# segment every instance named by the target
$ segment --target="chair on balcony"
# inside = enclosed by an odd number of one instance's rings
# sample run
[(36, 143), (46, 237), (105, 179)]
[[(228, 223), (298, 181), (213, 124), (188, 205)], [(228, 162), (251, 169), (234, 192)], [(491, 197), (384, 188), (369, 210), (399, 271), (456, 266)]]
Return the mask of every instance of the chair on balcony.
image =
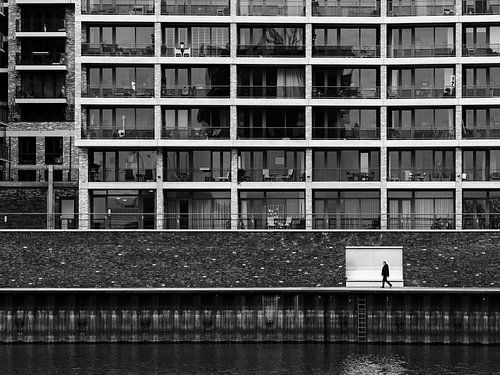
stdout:
[(183, 53), (182, 53), (181, 49), (175, 48), (174, 49), (174, 57), (182, 57)]
[(135, 181), (135, 176), (134, 178), (133, 170), (131, 169), (125, 169), (125, 181)]
[(187, 48), (185, 48), (183, 52), (182, 57), (191, 57), (191, 48), (189, 47)]
[(274, 217), (272, 217), (268, 216), (267, 219), (267, 229), (275, 229), (276, 227), (275, 221)]
[(273, 179), (273, 177), (271, 177), (269, 169), (263, 169), (263, 175), (264, 181), (272, 181)]
[(283, 176), (282, 175), (282, 180), (287, 181), (291, 181), (293, 177), (294, 171), (294, 169), (288, 169), (287, 174)]
[(230, 172), (227, 172), (226, 176), (223, 176), (217, 177), (217, 181), (220, 182), (229, 182), (230, 180)]
[(154, 181), (153, 169), (145, 169), (145, 172), (144, 177), (145, 181)]

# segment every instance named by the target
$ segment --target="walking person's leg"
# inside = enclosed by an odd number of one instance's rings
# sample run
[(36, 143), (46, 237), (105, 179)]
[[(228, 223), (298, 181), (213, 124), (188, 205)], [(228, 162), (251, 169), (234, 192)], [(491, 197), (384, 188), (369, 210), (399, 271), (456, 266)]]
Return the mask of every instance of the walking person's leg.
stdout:
[(382, 284), (382, 288), (384, 288), (385, 284), (386, 280), (387, 282), (386, 276), (383, 276)]

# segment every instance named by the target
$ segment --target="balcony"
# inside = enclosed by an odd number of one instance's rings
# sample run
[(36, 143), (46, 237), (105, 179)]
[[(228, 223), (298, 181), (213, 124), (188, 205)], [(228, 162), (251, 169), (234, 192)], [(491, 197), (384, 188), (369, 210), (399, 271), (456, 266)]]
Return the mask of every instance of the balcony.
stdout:
[(454, 44), (448, 44), (446, 45), (419, 45), (417, 46), (413, 45), (402, 47), (392, 46), (388, 46), (388, 57), (394, 58), (415, 57), (436, 57), (451, 56), (455, 56), (455, 49)]
[(428, 128), (416, 128), (387, 128), (387, 135), (388, 139), (455, 139), (455, 130), (447, 128), (436, 128), (432, 127)]
[(338, 213), (332, 212), (327, 214), (313, 214), (313, 229), (380, 229), (380, 215), (376, 213)]
[(396, 213), (392, 214), (388, 214), (387, 221), (388, 229), (417, 229), (426, 230), (430, 229), (435, 230), (448, 230), (455, 229), (455, 214), (451, 213), (435, 214), (403, 214)]
[(230, 170), (220, 170), (222, 169), (213, 170), (209, 167), (201, 167), (197, 170), (193, 169), (188, 170), (170, 169), (165, 169), (164, 174), (166, 177), (166, 181), (173, 182), (190, 182), (194, 181), (201, 182), (230, 182), (231, 180)]
[(313, 139), (376, 139), (380, 139), (380, 129), (376, 128), (361, 128), (358, 126), (354, 126), (350, 128), (342, 127), (333, 127), (323, 128), (313, 127)]
[(317, 99), (322, 98), (338, 98), (361, 99), (367, 99), (380, 98), (380, 87), (354, 86), (313, 86), (312, 91), (312, 97)]
[(260, 2), (256, 2), (251, 0), (238, 0), (238, 15), (241, 16), (305, 16), (305, 0), (269, 0)]
[(305, 45), (247, 45), (239, 44), (237, 50), (237, 56), (240, 57), (246, 56), (257, 57), (305, 57)]
[(38, 85), (21, 85), (21, 87), (16, 89), (16, 98), (27, 99), (42, 99), (57, 98), (66, 99), (65, 85), (54, 87), (49, 87)]
[(500, 86), (480, 85), (467, 85), (463, 87), (463, 97), (480, 97), (485, 98), (496, 97), (500, 97)]
[(115, 168), (103, 169), (96, 165), (91, 165), (89, 169), (89, 181), (92, 182), (151, 182), (156, 181), (156, 169), (119, 169)]
[(162, 0), (161, 11), (162, 15), (186, 15), (209, 16), (230, 16), (230, 4), (229, 0), (209, 0), (201, 2), (190, 0)]
[(78, 229), (78, 213), (71, 214), (65, 213), (66, 214), (56, 213), (52, 214), (42, 213), (20, 213), (4, 212), (0, 214), (0, 230), (9, 229)]
[(237, 135), (239, 139), (305, 139), (305, 127), (271, 127), (269, 126), (265, 128), (250, 127), (246, 128), (239, 127), (237, 131)]
[(98, 1), (90, 0), (82, 0), (82, 14), (105, 15), (154, 15), (154, 8), (155, 0), (102, 0)]
[(16, 53), (16, 64), (19, 65), (66, 65), (66, 54), (63, 52), (34, 51), (27, 53)]
[(500, 127), (496, 126), (494, 127), (483, 127), (467, 128), (463, 128), (463, 136), (464, 138), (473, 139), (479, 139), (500, 138)]
[(104, 129), (99, 126), (95, 127), (90, 127), (82, 128), (82, 138), (91, 139), (154, 139), (154, 128), (148, 129)]
[(132, 88), (118, 87), (114, 87), (88, 87), (82, 90), (82, 97), (154, 97), (154, 88)]
[(16, 20), (16, 32), (44, 33), (49, 32), (65, 32), (66, 28), (64, 16), (62, 14), (61, 18), (43, 18), (31, 17), (27, 19), (25, 18), (20, 21)]
[(369, 58), (380, 57), (380, 46), (356, 45), (338, 45), (336, 46), (313, 46), (313, 51), (312, 53), (313, 57), (346, 57), (344, 58), (353, 57), (360, 57)]
[(355, 1), (344, 0), (330, 1), (326, 0), (312, 0), (312, 16), (335, 17), (380, 17), (380, 0), (372, 1), (354, 0)]
[(463, 0), (463, 6), (462, 13), (465, 15), (500, 15), (500, 0), (480, 0), (472, 2), (467, 0)]
[(305, 173), (301, 172), (294, 168), (285, 169), (267, 168), (261, 168), (257, 169), (238, 169), (238, 182), (292, 182), (305, 181)]
[(189, 45), (182, 47), (167, 47), (166, 45), (162, 45), (162, 56), (171, 57), (229, 57), (230, 53), (229, 48), (226, 47), (207, 45), (204, 44), (199, 46), (199, 48), (193, 48)]
[(230, 131), (229, 127), (217, 127), (195, 128), (176, 128), (164, 127), (162, 134), (162, 139), (229, 139), (230, 135)]
[(493, 167), (481, 168), (483, 167), (468, 168), (465, 166), (463, 172), (465, 175), (465, 180), (470, 181), (500, 181), (500, 170)]
[(430, 168), (428, 170), (420, 169), (394, 168), (390, 168), (387, 179), (390, 181), (455, 181), (455, 169), (438, 168), (434, 169)]
[(301, 229), (305, 229), (305, 220), (306, 222), (305, 214), (301, 213), (292, 213), (288, 212), (278, 213), (265, 213), (258, 212), (254, 213), (240, 213), (238, 223), (240, 229), (261, 229), (278, 230)]
[(90, 225), (91, 229), (128, 229), (126, 230), (135, 229), (155, 229), (156, 215), (155, 213), (95, 213), (87, 215), (80, 214), (80, 219), (86, 219), (90, 218)]
[(429, 0), (425, 1), (425, 5), (421, 5), (421, 3), (401, 1), (394, 0), (392, 1), (388, 1), (388, 17), (409, 16), (450, 16), (455, 15), (455, 2), (445, 2), (438, 0)]
[(468, 44), (464, 45), (463, 50), (463, 56), (500, 56), (500, 44), (494, 43), (490, 43), (488, 44)]
[(442, 97), (455, 98), (455, 87), (444, 87), (422, 86), (394, 86), (387, 89), (387, 95), (388, 99), (414, 99), (437, 98), (444, 98)]
[(164, 229), (218, 229), (216, 230), (225, 229), (231, 229), (231, 214), (227, 212), (209, 212), (205, 213), (178, 212), (174, 213), (168, 213), (164, 215)]
[(380, 181), (379, 173), (379, 169), (370, 169), (364, 170), (352, 168), (347, 169), (343, 168), (313, 168), (313, 181)]
[(90, 43), (83, 43), (81, 51), (82, 56), (154, 56), (154, 44), (108, 44), (100, 43), (102, 44)]
[(495, 212), (490, 213), (486, 212), (463, 212), (463, 229), (500, 229), (500, 214)]
[(216, 85), (204, 86), (200, 85), (186, 86), (185, 85), (179, 86), (164, 86), (163, 84), (161, 91), (162, 97), (225, 97), (230, 97), (230, 85)]
[(305, 86), (246, 86), (240, 85), (237, 89), (237, 96), (247, 98), (305, 98)]

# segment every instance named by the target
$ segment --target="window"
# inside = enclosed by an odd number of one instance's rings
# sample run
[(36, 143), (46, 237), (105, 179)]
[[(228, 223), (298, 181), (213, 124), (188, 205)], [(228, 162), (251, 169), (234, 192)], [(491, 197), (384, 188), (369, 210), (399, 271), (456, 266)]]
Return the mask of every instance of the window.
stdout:
[(463, 190), (463, 229), (500, 229), (500, 190), (486, 190), (482, 191), (468, 190)]
[(428, 139), (453, 138), (455, 134), (455, 110), (451, 108), (389, 108), (388, 119), (388, 138), (397, 139)]
[(266, 150), (268, 151), (241, 151), (238, 160), (239, 170), (239, 181), (305, 181), (305, 155), (304, 151)]
[(463, 130), (465, 137), (480, 138), (500, 138), (500, 107), (483, 108), (480, 107), (476, 108), (463, 108), (463, 116), (465, 127)]
[(245, 97), (280, 97), (303, 98), (305, 90), (304, 75), (304, 69), (293, 67), (275, 67), (257, 68), (240, 66), (238, 69), (238, 96)]
[(455, 181), (455, 154), (453, 150), (428, 150), (420, 149), (418, 150), (388, 150), (388, 180), (393, 181)]
[[(205, 26), (180, 27), (168, 27), (163, 30), (164, 40), (164, 44), (162, 53), (167, 56), (175, 56), (182, 57), (182, 54), (187, 54), (191, 57), (216, 56), (229, 56), (229, 28), (226, 26)], [(181, 45), (183, 45), (185, 50), (181, 51)]]
[(273, 139), (294, 138), (304, 138), (305, 134), (305, 117), (304, 108), (290, 107), (276, 107), (272, 109), (264, 108), (248, 108), (240, 107), (238, 110), (238, 138), (269, 138)]
[(351, 56), (356, 57), (375, 57), (380, 53), (377, 47), (379, 38), (379, 29), (375, 27), (351, 28), (353, 27), (324, 27), (315, 27), (313, 31), (313, 56), (342, 56), (347, 57)]
[(63, 137), (45, 137), (45, 164), (49, 165), (52, 164), (63, 164)]
[(351, 150), (348, 149), (344, 150), (315, 151), (313, 154), (313, 181), (375, 181), (379, 180), (379, 164), (380, 162), (378, 150)]
[(494, 181), (500, 180), (500, 150), (491, 149), (489, 150), (463, 150), (463, 171), (467, 180), (476, 181), (485, 181), (489, 180)]
[(36, 137), (18, 137), (18, 150), (19, 164), (36, 164)]
[(324, 108), (313, 108), (313, 138), (342, 139), (375, 139), (379, 138), (379, 113), (378, 109), (360, 108), (343, 108), (328, 107)]
[(230, 161), (230, 151), (204, 150), (197, 150), (195, 151), (170, 151), (165, 154), (165, 163), (166, 169), (164, 173), (166, 176), (166, 181), (201, 181), (230, 182), (230, 172), (231, 168)]

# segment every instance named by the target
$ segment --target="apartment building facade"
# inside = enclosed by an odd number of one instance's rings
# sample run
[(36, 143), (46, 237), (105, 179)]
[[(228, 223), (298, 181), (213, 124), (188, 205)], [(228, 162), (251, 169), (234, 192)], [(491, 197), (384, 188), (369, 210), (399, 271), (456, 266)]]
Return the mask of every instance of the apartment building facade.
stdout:
[[(342, 229), (415, 229), (430, 230), (499, 229), (500, 220), (500, 132), (500, 1), (487, 1), (265, 0), (259, 1), (199, 0), (100, 0), (50, 1), (19, 0), (9, 3), (8, 124), (4, 144), (11, 142), (5, 164), (12, 173), (0, 183), (0, 189), (24, 189), (23, 171), (39, 165), (48, 181), (28, 181), (46, 184), (51, 199), (47, 199), (47, 225), (85, 229)], [(65, 23), (38, 22), (39, 30), (20, 31), (18, 26), (27, 27), (31, 7), (41, 7)], [(36, 116), (42, 113), (54, 115), (61, 109), (60, 121), (40, 121)], [(37, 150), (29, 168), (22, 163), (25, 149)], [(52, 89), (49, 99), (36, 93), (35, 86), (45, 87), (47, 81)], [(49, 164), (48, 160), (61, 149), (61, 164)], [(53, 144), (56, 137), (62, 137), (62, 147)], [(55, 195), (53, 190), (64, 190), (68, 195)], [(72, 169), (60, 178), (58, 170)]]

